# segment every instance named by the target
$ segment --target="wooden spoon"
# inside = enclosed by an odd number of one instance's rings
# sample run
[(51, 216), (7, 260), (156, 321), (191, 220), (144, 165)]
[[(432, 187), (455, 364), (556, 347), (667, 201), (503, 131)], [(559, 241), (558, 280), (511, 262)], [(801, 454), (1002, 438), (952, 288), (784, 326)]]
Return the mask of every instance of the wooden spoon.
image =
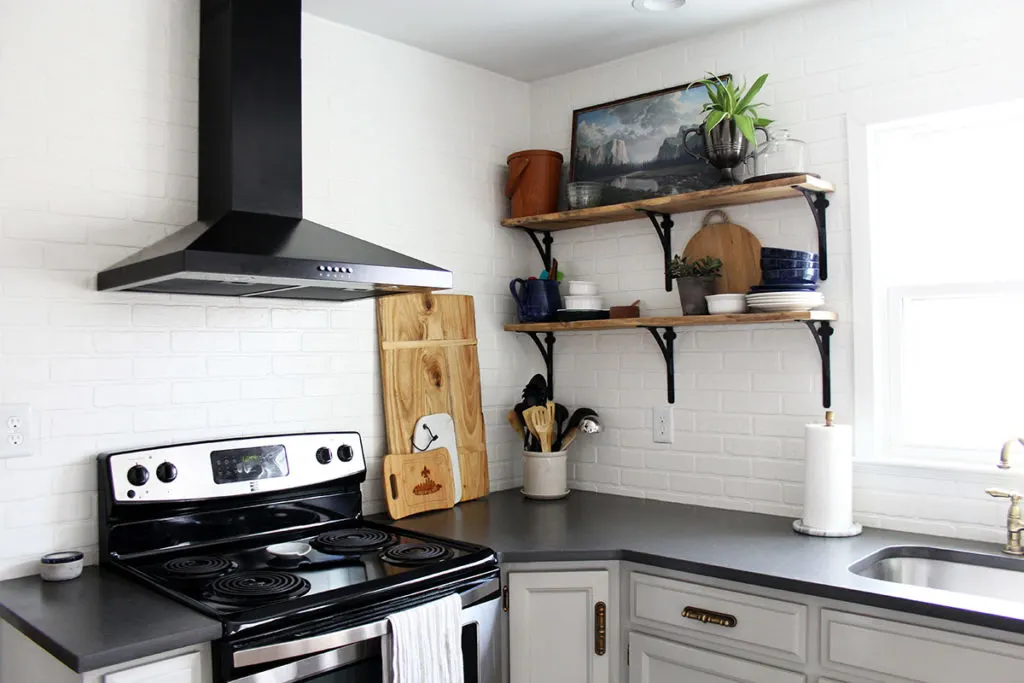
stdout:
[(546, 406), (535, 406), (528, 409), (524, 412), (528, 427), (532, 433), (540, 442), (542, 452), (551, 452), (553, 420), (551, 412)]

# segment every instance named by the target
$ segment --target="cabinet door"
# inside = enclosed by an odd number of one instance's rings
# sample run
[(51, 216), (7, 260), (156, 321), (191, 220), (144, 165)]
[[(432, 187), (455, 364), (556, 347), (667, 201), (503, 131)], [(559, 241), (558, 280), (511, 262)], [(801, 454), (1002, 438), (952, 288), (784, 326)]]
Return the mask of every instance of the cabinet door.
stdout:
[(510, 683), (550, 683), (558, 681), (577, 683), (608, 683), (610, 676), (610, 658), (607, 653), (597, 654), (595, 632), (597, 603), (608, 604), (610, 588), (608, 571), (568, 571), (564, 572), (513, 572), (508, 575), (509, 599), (509, 661)]
[(712, 652), (635, 633), (629, 633), (629, 683), (804, 683), (806, 679), (803, 675)]
[(103, 683), (205, 683), (202, 676), (201, 657), (199, 653), (190, 653), (116, 672), (107, 674), (103, 678)]

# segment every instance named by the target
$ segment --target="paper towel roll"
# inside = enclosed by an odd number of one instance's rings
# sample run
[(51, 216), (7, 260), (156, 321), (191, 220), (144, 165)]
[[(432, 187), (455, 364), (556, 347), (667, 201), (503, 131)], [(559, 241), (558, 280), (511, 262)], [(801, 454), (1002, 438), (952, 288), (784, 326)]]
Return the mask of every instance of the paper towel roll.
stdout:
[(805, 428), (805, 457), (804, 515), (795, 528), (804, 533), (826, 536), (844, 536), (859, 533), (860, 529), (853, 521), (852, 496), (852, 428), (848, 425), (807, 424)]

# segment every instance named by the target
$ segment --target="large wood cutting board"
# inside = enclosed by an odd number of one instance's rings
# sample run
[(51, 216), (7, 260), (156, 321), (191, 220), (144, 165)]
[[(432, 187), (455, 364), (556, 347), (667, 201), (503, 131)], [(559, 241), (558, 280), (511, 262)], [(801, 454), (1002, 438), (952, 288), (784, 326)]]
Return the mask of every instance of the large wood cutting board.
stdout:
[[(731, 223), (727, 214), (719, 209), (708, 213), (703, 220), (702, 227), (685, 246), (683, 253), (690, 263), (705, 256), (712, 256), (723, 260), (722, 276), (717, 284), (717, 293), (747, 293), (752, 286), (760, 284), (762, 276), (760, 266), (761, 244), (755, 235), (742, 226)], [(720, 218), (722, 222), (711, 222), (714, 217)]]
[(377, 300), (377, 309), (387, 446), (390, 453), (410, 453), (415, 425), (421, 417), (441, 413), (450, 414), (454, 420), (462, 487), (462, 501), (486, 496), (490, 491), (484, 422), (482, 406), (473, 296), (426, 294), (388, 296)]

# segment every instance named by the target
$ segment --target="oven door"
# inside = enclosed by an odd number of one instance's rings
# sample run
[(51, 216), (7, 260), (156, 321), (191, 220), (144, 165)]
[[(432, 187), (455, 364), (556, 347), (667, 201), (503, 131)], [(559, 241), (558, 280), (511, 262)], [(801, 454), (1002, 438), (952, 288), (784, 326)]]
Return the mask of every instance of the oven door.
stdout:
[[(386, 653), (390, 651), (390, 638), (387, 619), (311, 638), (234, 652), (234, 666), (251, 671), (253, 666), (259, 666), (261, 671), (238, 677), (221, 677), (225, 683), (375, 683), (386, 680), (385, 675), (389, 669)], [(499, 628), (501, 605), (498, 578), (493, 578), (463, 594), (462, 629), (463, 666), (465, 683), (500, 683), (500, 661)], [(304, 658), (294, 659), (305, 650), (323, 650)]]

